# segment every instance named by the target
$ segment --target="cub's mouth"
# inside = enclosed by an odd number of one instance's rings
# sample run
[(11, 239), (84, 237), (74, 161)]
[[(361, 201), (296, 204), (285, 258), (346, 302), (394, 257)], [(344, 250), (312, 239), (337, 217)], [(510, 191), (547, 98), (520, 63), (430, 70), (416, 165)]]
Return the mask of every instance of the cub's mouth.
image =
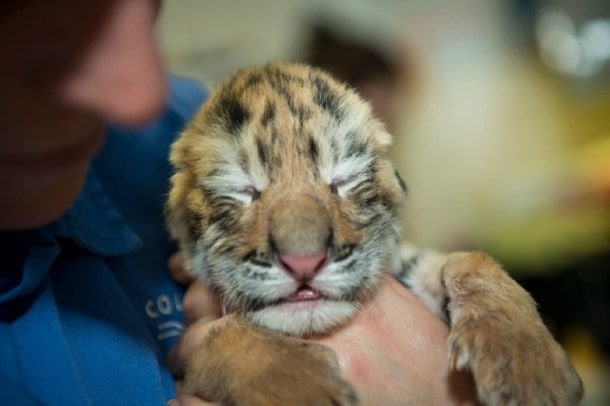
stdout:
[(347, 278), (347, 274), (341, 272), (344, 268), (336, 262), (332, 254), (327, 251), (320, 250), (311, 254), (301, 255), (278, 255), (272, 266), (278, 276), (274, 283), (270, 283), (267, 287), (270, 291), (267, 297), (259, 291), (260, 296), (252, 297), (252, 292), (245, 292), (247, 299), (242, 302), (244, 314), (253, 324), (294, 336), (305, 336), (326, 332), (350, 319), (356, 312), (360, 305), (359, 297), (363, 286), (356, 279)]
[(253, 310), (262, 310), (266, 308), (281, 307), (288, 309), (292, 308), (295, 310), (314, 307), (319, 304), (330, 301), (335, 301), (338, 299), (330, 297), (319, 290), (312, 287), (307, 284), (303, 284), (297, 288), (292, 292), (274, 300), (263, 303), (257, 303), (257, 306), (254, 306)]
[(292, 302), (311, 301), (321, 299), (323, 298), (323, 294), (319, 291), (313, 288), (306, 284), (304, 284), (299, 287), (291, 294), (286, 297), (281, 301), (288, 302)]

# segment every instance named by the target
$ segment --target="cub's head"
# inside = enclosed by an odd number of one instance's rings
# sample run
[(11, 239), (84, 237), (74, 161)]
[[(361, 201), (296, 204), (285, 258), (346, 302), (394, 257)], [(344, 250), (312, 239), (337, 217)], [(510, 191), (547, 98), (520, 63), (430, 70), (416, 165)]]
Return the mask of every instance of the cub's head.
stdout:
[(167, 206), (169, 228), (189, 260), (189, 268), (223, 295), (226, 309), (240, 312), (255, 323), (285, 333), (299, 335), (325, 331), (349, 318), (361, 302), (375, 287), (381, 271), (393, 262), (399, 237), (397, 216), (405, 190), (388, 157), (390, 137), (379, 122), (372, 117), (370, 108), (354, 92), (321, 71), (301, 65), (271, 64), (237, 72), (215, 91), (173, 146), (171, 159), (176, 168)]

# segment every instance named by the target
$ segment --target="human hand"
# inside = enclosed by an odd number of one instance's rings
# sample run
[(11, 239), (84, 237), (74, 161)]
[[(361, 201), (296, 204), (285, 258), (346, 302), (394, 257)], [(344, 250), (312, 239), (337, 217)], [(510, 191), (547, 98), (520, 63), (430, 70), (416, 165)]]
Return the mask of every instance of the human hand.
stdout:
[(449, 370), (447, 346), (448, 326), (434, 314), (418, 299), (389, 275), (384, 275), (381, 286), (374, 298), (366, 304), (348, 324), (328, 336), (315, 340), (335, 350), (345, 379), (353, 385), (359, 394), (362, 405), (391, 404), (409, 405), (434, 404), (478, 404), (475, 387), (471, 376), (467, 373)]
[[(221, 308), (220, 303), (204, 284), (197, 280), (193, 275), (186, 271), (183, 255), (179, 252), (170, 257), (168, 261), (168, 267), (171, 277), (181, 285), (188, 285), (183, 300), (183, 318), (187, 327), (179, 342), (168, 354), (167, 362), (171, 372), (177, 379), (177, 388), (181, 385), (180, 380), (183, 376), (186, 363), (200, 342), (214, 326), (224, 322), (224, 320), (213, 321), (221, 317)], [(169, 402), (168, 406), (197, 406), (216, 405), (193, 396), (180, 394)]]
[(183, 299), (183, 315), (184, 321), (187, 326), (201, 319), (205, 319), (208, 321), (215, 319), (220, 318), (222, 314), (221, 305), (221, 300), (202, 283), (191, 273), (187, 271), (182, 253), (178, 252), (170, 257), (168, 261), (168, 269), (173, 280), (182, 285), (188, 286)]

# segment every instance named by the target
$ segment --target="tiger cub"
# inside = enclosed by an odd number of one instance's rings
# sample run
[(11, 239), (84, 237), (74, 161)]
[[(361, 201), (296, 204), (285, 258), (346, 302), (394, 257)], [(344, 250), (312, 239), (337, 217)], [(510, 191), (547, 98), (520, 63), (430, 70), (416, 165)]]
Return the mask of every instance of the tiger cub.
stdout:
[[(565, 353), (545, 327), (530, 296), (489, 257), (481, 253), (458, 253), (443, 255), (400, 245), (399, 214), (407, 189), (389, 159), (391, 137), (356, 93), (320, 70), (302, 65), (277, 63), (238, 71), (214, 92), (172, 147), (171, 160), (175, 167), (167, 207), (168, 225), (189, 262), (188, 268), (222, 296), (225, 312), (237, 314), (240, 321), (215, 332), (202, 346), (187, 372), (185, 389), (202, 397), (232, 404), (354, 404), (358, 397), (340, 375), (330, 350), (287, 337), (326, 332), (352, 318), (361, 303), (374, 295), (382, 272), (391, 272), (450, 325), (449, 356), (451, 368), (471, 370), (480, 400), (487, 404), (576, 404), (582, 396), (582, 384)], [(250, 359), (273, 361), (274, 379), (262, 374), (234, 353), (245, 349)], [(276, 346), (284, 347), (303, 367), (285, 367)]]

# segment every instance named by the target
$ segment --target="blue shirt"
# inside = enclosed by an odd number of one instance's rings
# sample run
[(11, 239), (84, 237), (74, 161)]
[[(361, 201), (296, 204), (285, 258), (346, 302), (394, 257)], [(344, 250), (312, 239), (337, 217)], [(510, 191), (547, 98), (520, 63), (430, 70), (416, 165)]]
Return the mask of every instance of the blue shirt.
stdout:
[(166, 261), (177, 249), (170, 241), (163, 223), (163, 205), (167, 194), (170, 165), (167, 158), (169, 146), (204, 99), (204, 92), (191, 81), (170, 77), (170, 89), (166, 111), (159, 119), (138, 130), (127, 131), (109, 127), (107, 141), (92, 164), (83, 189), (73, 206), (59, 219), (50, 225), (29, 231), (0, 233), (0, 404), (122, 405), (163, 405), (174, 396), (173, 380), (163, 363), (164, 354), (176, 341), (183, 328), (181, 310), (183, 290), (169, 278)]

